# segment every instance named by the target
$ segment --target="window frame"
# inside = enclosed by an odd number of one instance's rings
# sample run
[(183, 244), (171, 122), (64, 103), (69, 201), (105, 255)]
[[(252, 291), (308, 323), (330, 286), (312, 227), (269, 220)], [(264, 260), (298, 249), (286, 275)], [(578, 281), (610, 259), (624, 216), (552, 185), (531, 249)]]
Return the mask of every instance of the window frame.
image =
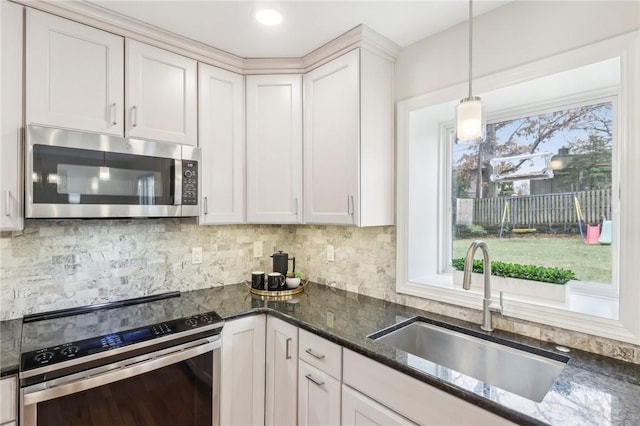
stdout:
[[(609, 319), (574, 312), (541, 302), (533, 303), (511, 299), (505, 294), (505, 316), (512, 317), (637, 344), (640, 344), (640, 289), (636, 262), (640, 255), (640, 223), (632, 212), (640, 212), (640, 197), (632, 191), (633, 182), (640, 182), (639, 164), (640, 160), (640, 124), (631, 119), (640, 115), (640, 84), (634, 76), (640, 75), (640, 32), (634, 32), (474, 80), (474, 84), (479, 94), (612, 58), (620, 58), (620, 90), (614, 108), (618, 121), (616, 138), (617, 150), (614, 154), (614, 180), (620, 184), (611, 191), (619, 194), (617, 231), (619, 258), (613, 255), (613, 272), (612, 283), (619, 282), (619, 319)], [(397, 170), (401, 171), (397, 177), (397, 271), (396, 292), (474, 309), (482, 307), (482, 294), (452, 288), (450, 273), (441, 273), (447, 266), (451, 242), (450, 211), (436, 206), (451, 206), (451, 175), (445, 168), (448, 152), (441, 148), (428, 166), (430, 175), (419, 183), (428, 186), (428, 193), (437, 194), (437, 203), (424, 214), (433, 238), (424, 243), (427, 248), (427, 259), (409, 259), (409, 224), (412, 220), (410, 204), (415, 198), (408, 172), (414, 159), (410, 157), (410, 138), (417, 133), (415, 121), (411, 117), (415, 114), (426, 114), (431, 130), (420, 130), (432, 143), (443, 139), (453, 117), (454, 106), (466, 91), (466, 83), (454, 86), (402, 101), (397, 104)], [(424, 279), (409, 281), (409, 268), (415, 265), (425, 270)], [(592, 92), (586, 98), (594, 99), (612, 94)], [(492, 119), (500, 120), (500, 111)], [(561, 100), (550, 104), (562, 104)]]

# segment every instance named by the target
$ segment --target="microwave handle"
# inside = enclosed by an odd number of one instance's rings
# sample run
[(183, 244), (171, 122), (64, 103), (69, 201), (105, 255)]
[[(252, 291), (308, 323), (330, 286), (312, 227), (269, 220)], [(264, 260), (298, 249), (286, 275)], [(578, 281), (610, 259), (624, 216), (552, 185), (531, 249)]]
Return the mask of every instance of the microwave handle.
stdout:
[(182, 187), (183, 189), (182, 181), (183, 177), (182, 164), (182, 160), (174, 160), (175, 170), (175, 176), (174, 199), (174, 205), (182, 205)]

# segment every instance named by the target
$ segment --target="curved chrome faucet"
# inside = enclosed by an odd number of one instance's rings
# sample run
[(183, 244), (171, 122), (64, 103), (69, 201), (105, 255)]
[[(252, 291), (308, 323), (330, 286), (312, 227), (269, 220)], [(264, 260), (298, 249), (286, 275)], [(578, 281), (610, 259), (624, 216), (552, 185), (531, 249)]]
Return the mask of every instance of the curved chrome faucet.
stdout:
[(492, 302), (490, 281), (491, 273), (491, 263), (487, 245), (484, 241), (477, 240), (472, 242), (467, 251), (464, 266), (463, 287), (466, 291), (470, 289), (474, 255), (478, 248), (482, 249), (483, 255), (484, 283), (483, 314), (481, 329), (487, 331), (493, 331), (491, 312), (503, 313), (503, 299), (502, 290), (500, 293), (500, 301), (499, 305)]

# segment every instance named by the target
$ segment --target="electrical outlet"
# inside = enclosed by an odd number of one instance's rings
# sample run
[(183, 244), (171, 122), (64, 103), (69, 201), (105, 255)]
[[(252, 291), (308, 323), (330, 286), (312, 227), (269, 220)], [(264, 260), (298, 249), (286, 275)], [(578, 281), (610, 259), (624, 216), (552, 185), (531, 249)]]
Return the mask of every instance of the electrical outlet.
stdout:
[(333, 328), (334, 326), (334, 316), (333, 312), (329, 311), (327, 311), (326, 323), (328, 328)]
[(327, 245), (327, 261), (331, 262), (335, 261), (335, 249), (333, 245)]
[(256, 258), (261, 258), (263, 255), (263, 243), (261, 242), (254, 242), (253, 245), (253, 257)]
[(203, 256), (202, 248), (200, 247), (196, 247), (192, 248), (192, 264), (201, 264), (203, 259), (202, 260)]

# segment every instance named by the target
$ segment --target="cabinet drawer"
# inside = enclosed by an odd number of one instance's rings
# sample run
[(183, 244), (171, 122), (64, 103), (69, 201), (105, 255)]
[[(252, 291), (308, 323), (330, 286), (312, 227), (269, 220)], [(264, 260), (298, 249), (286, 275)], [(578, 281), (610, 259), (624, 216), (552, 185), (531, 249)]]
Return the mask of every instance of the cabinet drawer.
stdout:
[(341, 386), (340, 382), (327, 374), (301, 361), (299, 365), (298, 386), (298, 426), (331, 425), (339, 425), (341, 416)]
[(342, 366), (342, 347), (323, 338), (304, 330), (300, 329), (299, 336), (299, 358), (304, 361), (339, 380), (341, 380)]
[(0, 423), (11, 421), (16, 419), (16, 398), (17, 394), (16, 377), (10, 377), (0, 380)]
[(514, 424), (507, 420), (414, 378), (352, 351), (344, 349), (344, 384), (348, 385), (403, 416), (419, 424), (455, 425), (467, 424), (496, 426)]

